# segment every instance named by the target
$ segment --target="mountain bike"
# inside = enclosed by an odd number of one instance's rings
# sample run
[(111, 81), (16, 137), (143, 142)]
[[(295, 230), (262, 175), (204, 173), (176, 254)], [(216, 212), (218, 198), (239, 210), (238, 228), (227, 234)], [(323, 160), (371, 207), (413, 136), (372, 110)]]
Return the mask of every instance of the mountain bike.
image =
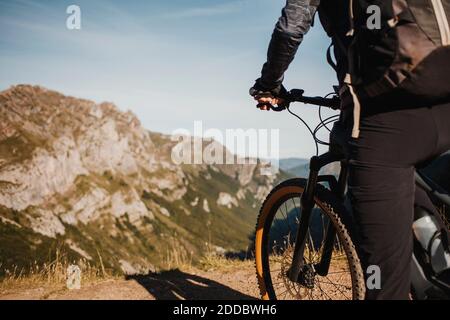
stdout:
[[(291, 179), (283, 182), (272, 190), (262, 205), (256, 226), (255, 247), (256, 271), (262, 298), (266, 300), (344, 300), (348, 299), (359, 300), (365, 298), (366, 284), (364, 274), (355, 244), (354, 224), (347, 198), (348, 153), (346, 145), (347, 140), (338, 115), (323, 120), (319, 111), (321, 123), (315, 131), (308, 128), (315, 138), (319, 129), (333, 122), (333, 128), (330, 132), (330, 143), (325, 143), (316, 138), (316, 142), (329, 145), (329, 152), (312, 157), (309, 164), (309, 177)], [(412, 270), (411, 299), (450, 298), (450, 254), (448, 242), (448, 227), (442, 218), (416, 205), (413, 230), (414, 236), (414, 248)], [(338, 94), (333, 92), (332, 97), (306, 97), (303, 90), (295, 89), (286, 94), (284, 106), (267, 105), (274, 111), (287, 110), (306, 124), (301, 118), (290, 110), (290, 103), (299, 102), (338, 110), (340, 105)], [(424, 189), (437, 208), (450, 207), (450, 195), (417, 169), (416, 176), (417, 187)], [(322, 168), (332, 163), (340, 163), (339, 175), (319, 174)]]

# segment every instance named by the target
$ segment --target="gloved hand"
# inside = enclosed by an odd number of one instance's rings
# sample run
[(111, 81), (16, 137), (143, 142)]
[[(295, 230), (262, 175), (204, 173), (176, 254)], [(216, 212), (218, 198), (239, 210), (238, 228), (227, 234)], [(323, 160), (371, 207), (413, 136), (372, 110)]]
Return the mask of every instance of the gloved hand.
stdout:
[(261, 110), (265, 110), (270, 111), (272, 106), (284, 106), (283, 104), (284, 100), (283, 99), (287, 94), (287, 90), (281, 85), (275, 89), (269, 90), (266, 89), (261, 86), (258, 79), (255, 83), (255, 85), (251, 88), (249, 92), (252, 97), (258, 102), (258, 106)]

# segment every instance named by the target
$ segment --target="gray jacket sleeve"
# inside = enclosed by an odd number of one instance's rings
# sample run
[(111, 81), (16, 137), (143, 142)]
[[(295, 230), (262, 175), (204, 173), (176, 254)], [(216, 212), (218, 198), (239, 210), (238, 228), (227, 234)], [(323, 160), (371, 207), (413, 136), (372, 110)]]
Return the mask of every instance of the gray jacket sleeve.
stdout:
[(275, 90), (279, 90), (284, 78), (284, 74), (290, 64), (294, 58), (298, 48), (303, 39), (304, 35), (308, 32), (312, 24), (313, 18), (318, 6), (319, 1), (303, 0), (287, 0), (286, 4), (282, 11), (282, 16), (279, 18), (272, 36), (268, 51), (267, 60), (262, 69), (261, 78), (257, 80), (258, 85), (268, 91)]

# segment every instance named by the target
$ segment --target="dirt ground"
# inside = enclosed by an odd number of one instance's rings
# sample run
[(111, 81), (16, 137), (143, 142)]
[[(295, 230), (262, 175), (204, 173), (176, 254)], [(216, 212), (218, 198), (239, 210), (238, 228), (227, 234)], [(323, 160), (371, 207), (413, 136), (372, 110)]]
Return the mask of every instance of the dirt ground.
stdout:
[(259, 294), (257, 283), (253, 268), (249, 267), (237, 270), (221, 271), (204, 271), (194, 270), (184, 271), (176, 270), (142, 276), (134, 276), (123, 279), (108, 280), (92, 284), (82, 285), (80, 290), (69, 290), (65, 288), (50, 288), (42, 287), (16, 290), (12, 289), (4, 292), (0, 292), (0, 300), (204, 300), (208, 299), (227, 300), (237, 299), (242, 300), (256, 299)]

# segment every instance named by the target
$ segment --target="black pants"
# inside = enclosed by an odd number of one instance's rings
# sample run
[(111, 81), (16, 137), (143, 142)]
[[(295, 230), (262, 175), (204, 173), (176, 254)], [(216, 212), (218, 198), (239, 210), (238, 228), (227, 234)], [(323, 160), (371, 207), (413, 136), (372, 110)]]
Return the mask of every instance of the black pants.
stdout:
[(366, 107), (362, 116), (360, 137), (351, 141), (351, 150), (349, 188), (360, 238), (358, 245), (363, 267), (366, 272), (368, 266), (375, 265), (379, 267), (381, 272), (381, 289), (367, 290), (367, 299), (408, 299), (410, 290), (410, 275), (413, 245), (412, 232), (414, 198), (425, 203), (420, 204), (434, 209), (428, 198), (415, 189), (414, 176), (415, 168), (424, 164), (450, 149), (450, 103), (431, 107), (411, 108), (398, 108), (394, 111), (377, 109), (377, 106)]

